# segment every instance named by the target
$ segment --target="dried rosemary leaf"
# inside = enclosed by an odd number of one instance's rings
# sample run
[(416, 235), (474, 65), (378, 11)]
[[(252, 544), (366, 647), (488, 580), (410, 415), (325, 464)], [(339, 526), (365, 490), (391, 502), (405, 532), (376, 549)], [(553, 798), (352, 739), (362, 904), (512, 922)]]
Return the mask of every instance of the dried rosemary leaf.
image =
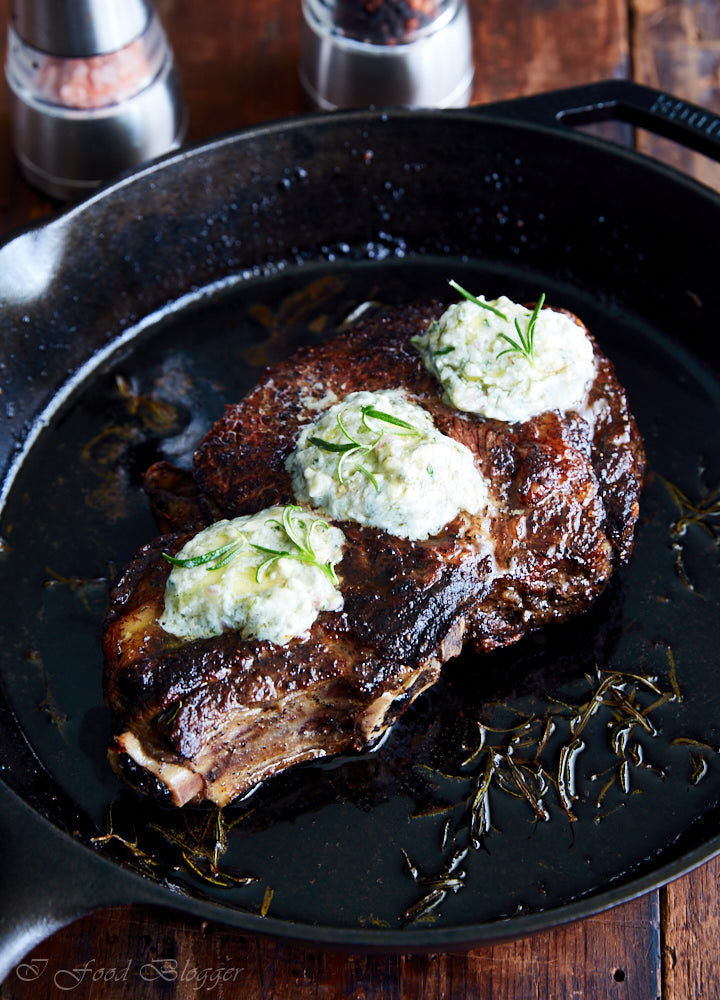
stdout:
[(715, 752), (720, 752), (720, 750), (717, 750), (709, 744), (705, 742), (692, 738), (686, 737), (675, 737), (670, 742), (672, 746), (682, 745), (695, 747)]
[(447, 893), (440, 889), (434, 889), (414, 904), (407, 908), (402, 915), (404, 920), (407, 922), (417, 921), (428, 914), (444, 901)]
[(264, 918), (267, 914), (273, 898), (274, 890), (268, 885), (265, 889), (260, 909), (260, 916)]
[(667, 657), (669, 668), (669, 681), (674, 694), (678, 702), (682, 700), (681, 692), (678, 684), (677, 673), (677, 666), (672, 648), (668, 645), (667, 650)]
[(561, 804), (569, 819), (574, 822), (577, 818), (572, 811), (572, 805), (576, 798), (574, 769), (577, 756), (585, 747), (585, 742), (577, 738), (561, 748), (557, 773), (557, 786)]
[(690, 781), (692, 785), (697, 785), (706, 775), (709, 769), (707, 761), (702, 754), (695, 755), (691, 754), (691, 761), (693, 766)]
[(615, 769), (611, 777), (602, 788), (596, 800), (595, 805), (599, 809), (606, 794), (612, 786), (617, 781), (618, 775)]
[(406, 870), (412, 879), (416, 882), (420, 880), (420, 874), (418, 869), (413, 863), (405, 850), (401, 848)]

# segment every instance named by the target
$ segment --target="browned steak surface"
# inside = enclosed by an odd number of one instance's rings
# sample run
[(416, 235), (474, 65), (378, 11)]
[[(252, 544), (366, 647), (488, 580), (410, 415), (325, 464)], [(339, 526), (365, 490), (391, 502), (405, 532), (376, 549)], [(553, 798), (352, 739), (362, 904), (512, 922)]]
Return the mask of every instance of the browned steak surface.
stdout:
[[(113, 593), (105, 631), (106, 695), (115, 716), (118, 766), (134, 761), (167, 787), (177, 803), (204, 796), (223, 804), (264, 778), (296, 762), (372, 741), (419, 692), (436, 680), (441, 663), (458, 653), (466, 640), (485, 651), (517, 641), (528, 631), (586, 610), (603, 589), (612, 571), (630, 556), (644, 462), (642, 444), (610, 362), (596, 349), (596, 378), (581, 412), (547, 412), (527, 422), (511, 424), (464, 415), (446, 405), (409, 340), (442, 311), (439, 305), (401, 309), (356, 326), (322, 344), (304, 349), (274, 369), (239, 403), (229, 406), (199, 446), (191, 477), (162, 464), (148, 471), (147, 486), (163, 526), (187, 532), (168, 535), (140, 552)], [(461, 513), (438, 534), (424, 541), (410, 541), (350, 522), (340, 523), (347, 540), (338, 569), (345, 603), (342, 613), (322, 613), (308, 634), (283, 646), (243, 639), (233, 631), (216, 638), (182, 642), (164, 632), (158, 624), (169, 567), (160, 554), (179, 550), (189, 532), (216, 517), (232, 517), (295, 501), (285, 463), (302, 427), (351, 391), (403, 388), (410, 400), (426, 407), (441, 431), (468, 446), (489, 483), (490, 508), (474, 516)]]

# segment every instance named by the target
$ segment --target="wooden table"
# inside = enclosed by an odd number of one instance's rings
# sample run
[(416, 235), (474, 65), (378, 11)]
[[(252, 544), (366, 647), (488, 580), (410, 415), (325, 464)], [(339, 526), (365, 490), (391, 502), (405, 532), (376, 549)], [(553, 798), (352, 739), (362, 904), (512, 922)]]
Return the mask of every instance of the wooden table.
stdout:
[[(628, 1000), (711, 1000), (720, 996), (720, 858), (666, 887), (601, 915), (555, 931), (459, 954), (412, 957), (347, 956), (295, 948), (139, 907), (116, 908), (78, 921), (35, 949), (32, 956), (48, 958), (47, 974), (33, 984), (11, 974), (0, 990), (0, 1000), (58, 996), (74, 983), (66, 978), (64, 991), (53, 984), (54, 973), (91, 963), (90, 970), (130, 967), (130, 975), (111, 985), (77, 976), (73, 996), (122, 998), (202, 996), (331, 1000), (342, 997), (438, 1000), (442, 998), (624, 998)], [(710, 0), (472, 0), (477, 66), (473, 104), (613, 77), (633, 77), (720, 112), (720, 3)], [(190, 116), (190, 141), (251, 123), (301, 112), (305, 107), (297, 75), (300, 0), (159, 0), (158, 9), (176, 53)], [(21, 179), (10, 150), (7, 94), (0, 95), (0, 235), (50, 212), (52, 205)], [(720, 166), (642, 134), (637, 145), (720, 189)], [(229, 970), (224, 982), (186, 978), (185, 982), (149, 984), (134, 973), (147, 961), (172, 956), (180, 969)], [(9, 0), (0, 0), (0, 24), (7, 21)]]

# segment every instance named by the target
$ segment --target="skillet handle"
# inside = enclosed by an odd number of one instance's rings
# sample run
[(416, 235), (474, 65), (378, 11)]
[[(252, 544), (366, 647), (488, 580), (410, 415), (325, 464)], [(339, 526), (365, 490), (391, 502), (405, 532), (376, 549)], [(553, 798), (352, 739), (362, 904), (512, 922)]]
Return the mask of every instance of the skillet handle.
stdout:
[(478, 110), (502, 117), (509, 117), (535, 124), (544, 124), (552, 126), (577, 126), (617, 119), (634, 126), (643, 127), (658, 135), (674, 140), (686, 147), (720, 162), (720, 117), (708, 110), (654, 89), (626, 80), (608, 80), (600, 82), (482, 106)]
[(42, 818), (0, 781), (0, 983), (11, 974), (26, 981), (37, 980), (43, 995), (50, 995), (54, 970), (49, 969), (41, 951), (27, 962), (22, 961), (40, 942), (65, 925), (104, 906), (135, 902), (157, 903), (152, 883), (144, 884), (66, 835)]

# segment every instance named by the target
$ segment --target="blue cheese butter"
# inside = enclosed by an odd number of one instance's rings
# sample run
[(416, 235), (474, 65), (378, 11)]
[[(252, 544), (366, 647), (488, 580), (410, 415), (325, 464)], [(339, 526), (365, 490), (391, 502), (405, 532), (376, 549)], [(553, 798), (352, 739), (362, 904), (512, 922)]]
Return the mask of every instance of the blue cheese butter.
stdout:
[(190, 539), (170, 561), (174, 564), (166, 584), (164, 612), (158, 623), (166, 631), (185, 640), (216, 636), (227, 630), (238, 630), (244, 637), (270, 641), (282, 645), (307, 632), (321, 611), (340, 611), (344, 605), (334, 568), (341, 558), (344, 539), (343, 533), (312, 513), (291, 506), (269, 508), (253, 515), (216, 522)]
[(314, 422), (304, 427), (286, 464), (298, 500), (318, 508), (337, 520), (352, 520), (409, 539), (423, 539), (435, 534), (462, 511), (474, 514), (487, 505), (487, 485), (468, 447), (439, 432), (426, 409), (408, 400), (400, 389), (350, 392), (342, 401), (330, 407)]
[(595, 375), (595, 363), (592, 345), (583, 328), (568, 315), (548, 308), (539, 310), (534, 326), (530, 356), (512, 348), (510, 341), (521, 345), (532, 319), (532, 311), (504, 296), (493, 300), (477, 299), (482, 305), (466, 300), (452, 305), (420, 335), (413, 339), (426, 367), (442, 385), (446, 402), (461, 411), (509, 422), (525, 421), (547, 410), (565, 411), (582, 406)]

